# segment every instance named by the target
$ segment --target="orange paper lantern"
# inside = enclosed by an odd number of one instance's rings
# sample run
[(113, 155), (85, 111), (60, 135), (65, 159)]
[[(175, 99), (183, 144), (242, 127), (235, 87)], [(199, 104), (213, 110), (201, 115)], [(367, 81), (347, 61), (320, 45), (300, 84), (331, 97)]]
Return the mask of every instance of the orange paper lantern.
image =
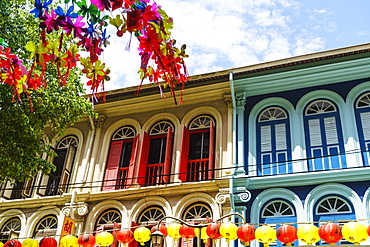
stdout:
[(256, 228), (254, 226), (247, 224), (240, 226), (237, 231), (237, 235), (240, 241), (243, 242), (244, 245), (249, 246), (249, 243), (255, 239), (255, 232)]
[(328, 223), (320, 226), (319, 231), (319, 235), (322, 240), (331, 245), (333, 245), (339, 242), (343, 237), (341, 231), (341, 227), (339, 224), (335, 223)]
[(291, 246), (298, 238), (297, 233), (297, 228), (291, 225), (281, 225), (276, 231), (277, 239), (281, 242), (287, 245), (287, 246)]
[(206, 231), (207, 235), (212, 239), (218, 239), (222, 238), (222, 235), (220, 233), (220, 225), (221, 227), (220, 223), (212, 223), (207, 226)]
[(116, 234), (116, 239), (120, 242), (124, 244), (122, 245), (127, 245), (125, 244), (132, 242), (134, 239), (134, 233), (129, 229), (121, 229), (123, 230), (119, 230)]
[(57, 242), (54, 238), (48, 237), (44, 237), (46, 238), (42, 238), (39, 243), (39, 246), (42, 247), (57, 247)]
[(96, 241), (94, 236), (90, 234), (84, 234), (78, 237), (78, 244), (82, 246), (83, 247), (93, 247), (95, 245)]
[(195, 233), (195, 229), (192, 227), (188, 226), (184, 224), (179, 228), (179, 232), (182, 237), (186, 239), (187, 242), (190, 238), (194, 238), (196, 236)]

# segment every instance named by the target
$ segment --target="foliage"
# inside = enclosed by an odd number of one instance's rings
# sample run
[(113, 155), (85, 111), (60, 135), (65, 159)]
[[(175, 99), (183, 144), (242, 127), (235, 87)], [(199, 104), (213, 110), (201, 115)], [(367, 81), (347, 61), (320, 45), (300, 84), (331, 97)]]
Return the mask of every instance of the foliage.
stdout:
[[(80, 81), (80, 73), (75, 69), (70, 70), (67, 84), (62, 86), (58, 83), (56, 67), (49, 67), (45, 72), (46, 85), (34, 90), (30, 88), (20, 88), (19, 98), (14, 99), (13, 94), (14, 88), (5, 83), (0, 85), (0, 181), (24, 181), (41, 171), (47, 173), (54, 169), (54, 165), (43, 158), (44, 153), (53, 158), (55, 154), (48, 142), (44, 132), (46, 128), (50, 129), (49, 133), (60, 135), (83, 116), (87, 114), (94, 115), (91, 103), (82, 96), (84, 92), (83, 85)], [(29, 41), (39, 36), (38, 29), (38, 23), (22, 10), (30, 8), (23, 0), (0, 0), (0, 33), (7, 33), (6, 41), (19, 55), (23, 61), (27, 61), (29, 54), (24, 48)], [(40, 68), (35, 67), (34, 71)]]

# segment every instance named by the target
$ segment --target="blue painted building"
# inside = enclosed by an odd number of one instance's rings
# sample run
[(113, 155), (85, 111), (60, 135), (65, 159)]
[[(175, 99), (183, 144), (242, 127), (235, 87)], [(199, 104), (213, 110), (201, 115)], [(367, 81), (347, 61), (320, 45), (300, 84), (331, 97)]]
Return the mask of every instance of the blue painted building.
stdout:
[(370, 215), (370, 148), (370, 44), (356, 46), (312, 54), (236, 69), (230, 75), (230, 81), (234, 97), (234, 162), (236, 167), (231, 184), (232, 202), (234, 211), (244, 214), (248, 222), (258, 224), (269, 223), (277, 226), (283, 223), (297, 223), (310, 222), (318, 225), (328, 221), (336, 221), (342, 224), (353, 219), (368, 226)]

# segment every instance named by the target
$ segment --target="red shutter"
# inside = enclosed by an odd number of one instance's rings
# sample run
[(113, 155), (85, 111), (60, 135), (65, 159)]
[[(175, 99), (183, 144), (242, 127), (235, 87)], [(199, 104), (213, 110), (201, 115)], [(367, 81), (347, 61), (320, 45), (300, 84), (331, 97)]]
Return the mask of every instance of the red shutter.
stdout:
[(210, 130), (209, 147), (209, 165), (208, 170), (209, 168), (208, 175), (208, 179), (213, 179), (214, 177), (214, 170), (215, 166), (214, 162), (215, 158), (215, 128), (213, 123), (211, 120), (210, 125)]
[(133, 141), (131, 154), (129, 166), (127, 176), (127, 180), (125, 184), (125, 188), (128, 188), (132, 185), (133, 181), (134, 174), (136, 162), (136, 160), (138, 149), (138, 144), (139, 136), (141, 135), (137, 135), (134, 139)]
[(149, 155), (149, 151), (150, 143), (149, 135), (144, 131), (143, 134), (140, 151), (139, 165), (138, 168), (138, 178), (137, 183), (142, 186), (143, 185), (145, 184), (146, 174), (147, 164)]
[(170, 182), (171, 164), (172, 156), (173, 138), (173, 133), (170, 127), (168, 129), (167, 136), (167, 140), (166, 147), (164, 164), (163, 171), (163, 182), (166, 183), (166, 184)]
[(111, 143), (110, 151), (108, 159), (106, 168), (104, 181), (102, 191), (105, 191), (114, 190), (117, 182), (117, 179), (119, 168), (121, 158), (123, 141), (117, 141)]
[(188, 168), (187, 170), (188, 164), (188, 157), (189, 153), (190, 137), (189, 130), (185, 127), (187, 126), (183, 126), (182, 129), (182, 135), (181, 152), (181, 156), (179, 173), (179, 178), (182, 182), (186, 182), (187, 180), (187, 176)]

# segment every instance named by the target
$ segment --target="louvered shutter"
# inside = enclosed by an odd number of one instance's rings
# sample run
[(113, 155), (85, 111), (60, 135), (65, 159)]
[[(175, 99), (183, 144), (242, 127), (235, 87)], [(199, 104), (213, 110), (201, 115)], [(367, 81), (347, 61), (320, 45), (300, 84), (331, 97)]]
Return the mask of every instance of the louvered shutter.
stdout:
[(208, 175), (208, 179), (212, 179), (214, 178), (215, 158), (215, 129), (213, 121), (210, 121), (210, 129), (209, 148), (209, 156)]
[(338, 138), (336, 124), (335, 117), (326, 117), (328, 118), (324, 118), (324, 122), (325, 130), (327, 145), (336, 144), (338, 143)]
[(269, 125), (265, 125), (267, 126), (261, 126), (261, 152), (268, 152), (272, 151), (271, 131), (271, 126)]
[(275, 129), (276, 147), (276, 151), (285, 150), (287, 149), (286, 128), (285, 122), (284, 124), (277, 124), (275, 125)]
[(318, 119), (312, 119), (308, 121), (309, 131), (309, 135), (310, 145), (313, 146), (322, 146), (322, 139), (320, 125), (320, 120)]
[(10, 182), (6, 182), (3, 186), (2, 190), (3, 189), (2, 197), (6, 199), (10, 199), (11, 197), (14, 186), (13, 185), (12, 186)]
[(171, 165), (172, 157), (173, 138), (173, 133), (170, 127), (168, 127), (167, 136), (166, 149), (165, 154), (165, 158), (163, 168), (163, 182), (167, 184), (168, 183), (170, 182)]
[(137, 183), (142, 186), (145, 185), (146, 176), (147, 164), (149, 155), (150, 141), (149, 135), (144, 131), (143, 134), (140, 150), (140, 155), (138, 169), (138, 178)]
[(42, 174), (40, 180), (37, 192), (36, 193), (41, 196), (44, 196), (46, 194), (47, 186), (49, 179), (49, 175), (45, 174)]
[(122, 152), (122, 149), (123, 141), (116, 141), (111, 143), (111, 145), (109, 155), (105, 172), (104, 182), (103, 184), (102, 191), (105, 191), (114, 190), (117, 183), (117, 179)]
[(181, 154), (179, 173), (179, 178), (182, 182), (186, 182), (187, 181), (188, 165), (189, 146), (190, 144), (190, 136), (188, 128), (186, 126), (182, 126), (182, 135), (181, 152), (180, 150)]
[(22, 196), (25, 197), (30, 197), (32, 192), (34, 182), (35, 178), (33, 177), (31, 177), (31, 178), (27, 180), (24, 184), (22, 192)]
[(370, 112), (363, 112), (359, 114), (361, 115), (360, 116), (361, 122), (363, 132), (364, 140), (366, 141), (370, 140)]
[(138, 150), (139, 137), (140, 135), (138, 134), (134, 139), (133, 141), (131, 154), (129, 166), (127, 176), (127, 180), (124, 188), (128, 188), (132, 185), (133, 181), (134, 174), (136, 165), (137, 154)]
[(63, 167), (61, 174), (61, 179), (59, 185), (58, 192), (62, 194), (63, 193), (65, 193), (68, 187), (68, 184), (72, 168), (76, 151), (76, 147), (75, 147), (71, 145), (68, 148), (68, 150), (65, 157)]

